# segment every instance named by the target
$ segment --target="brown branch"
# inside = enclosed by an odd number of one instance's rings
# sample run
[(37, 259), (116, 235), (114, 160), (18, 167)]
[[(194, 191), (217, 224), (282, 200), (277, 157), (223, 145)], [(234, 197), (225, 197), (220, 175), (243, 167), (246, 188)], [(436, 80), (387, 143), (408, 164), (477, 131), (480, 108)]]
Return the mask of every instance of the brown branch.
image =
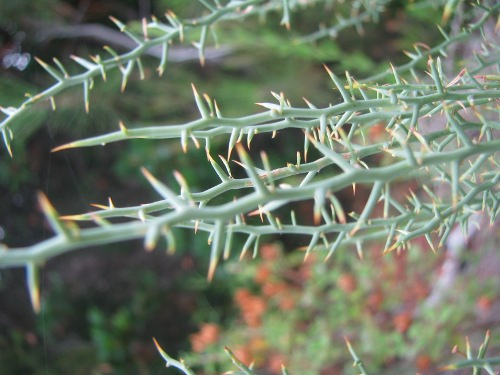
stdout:
[[(129, 50), (137, 46), (135, 42), (122, 33), (116, 30), (100, 24), (82, 24), (71, 26), (63, 26), (43, 27), (39, 29), (38, 35), (41, 42), (47, 42), (54, 39), (70, 39), (81, 38), (92, 39), (104, 44)], [(179, 62), (194, 61), (199, 59), (199, 53), (197, 49), (188, 47), (174, 46), (169, 51), (169, 61), (174, 62)], [(205, 60), (218, 60), (232, 53), (231, 49), (227, 47), (212, 48), (208, 47), (205, 52)], [(161, 58), (162, 48), (160, 45), (147, 50), (146, 54), (157, 58)]]

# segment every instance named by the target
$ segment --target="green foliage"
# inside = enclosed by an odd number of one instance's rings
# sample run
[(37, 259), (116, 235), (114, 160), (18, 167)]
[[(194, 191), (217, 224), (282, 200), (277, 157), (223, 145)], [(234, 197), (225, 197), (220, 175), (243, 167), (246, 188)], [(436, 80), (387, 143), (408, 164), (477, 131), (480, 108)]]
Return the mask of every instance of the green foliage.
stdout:
[[(412, 251), (394, 256), (379, 257), (380, 250), (375, 245), (365, 251), (369, 254), (361, 263), (354, 253), (340, 252), (336, 255), (334, 264), (326, 264), (316, 259), (304, 263), (301, 254), (277, 255), (271, 259), (262, 253), (263, 259), (231, 263), (225, 268), (231, 270), (233, 280), (240, 280), (240, 286), (233, 294), (240, 313), (226, 324), (220, 324), (219, 333), (210, 339), (202, 334), (207, 321), (217, 322), (221, 319), (202, 317), (200, 333), (192, 337), (194, 353), (187, 353), (182, 356), (192, 367), (208, 373), (220, 373), (230, 370), (230, 364), (220, 354), (221, 345), (229, 346), (248, 364), (253, 359), (256, 368), (270, 368), (276, 371), (276, 364), (284, 363), (295, 372), (303, 374), (317, 374), (335, 370), (349, 373), (352, 363), (346, 359), (346, 348), (341, 343), (346, 335), (372, 373), (398, 374), (404, 372), (426, 372), (450, 359), (450, 345), (461, 337), (464, 323), (474, 319), (479, 297), (494, 293), (495, 287), (486, 280), (471, 280), (462, 274), (454, 283), (454, 293), (443, 297), (438, 307), (425, 306), (429, 291), (434, 288), (435, 275), (428, 270), (436, 269), (443, 259), (431, 256), (416, 244)], [(204, 341), (204, 346), (197, 346), (199, 340)], [(279, 246), (275, 244), (274, 249), (279, 253)]]
[[(358, 75), (378, 68), (358, 47), (347, 57), (339, 47), (318, 41), (354, 28), (362, 34), (365, 23), (378, 22), (388, 1), (354, 1), (336, 14), (337, 22), (301, 39), (298, 45), (296, 37), (257, 26), (257, 17), (275, 19), (288, 29), (296, 23), (295, 14), (306, 12), (309, 5), (337, 7), (337, 1), (201, 1), (193, 7), (179, 4), (181, 16), (167, 11), (165, 23), (155, 18), (127, 25), (114, 18), (110, 20), (138, 46), (121, 55), (109, 47), (87, 58), (72, 56), (80, 70), (66, 68), (57, 58), (50, 63), (36, 60), (55, 81), (53, 85), (20, 103), (9, 103), (0, 108), (4, 114), (0, 127), (7, 151), (12, 157), (17, 135), (27, 134), (43, 119), (36, 113), (42, 103), (55, 109), (59, 100), (72, 102), (60, 93), (80, 85), (84, 112), (93, 113), (97, 122), (116, 121), (119, 112), (106, 111), (106, 91), (116, 86), (141, 96), (141, 89), (133, 77), (152, 79), (153, 72), (144, 53), (155, 46), (163, 51), (156, 69), (160, 76), (168, 73), (169, 52), (173, 44), (191, 42), (197, 50), (202, 67), (206, 64), (208, 43), (218, 42), (217, 33), (227, 34), (220, 40), (248, 44), (247, 49), (275, 53), (283, 64), (290, 57), (333, 65), (324, 75), (335, 94), (314, 104), (304, 97), (305, 106), (278, 90), (270, 101), (257, 103), (261, 110), (244, 116), (237, 91), (251, 92), (253, 86), (243, 79), (216, 94), (222, 105), (192, 84), (194, 104), (189, 110), (175, 108), (176, 100), (187, 91), (169, 92), (173, 123), (151, 126), (162, 103), (153, 90), (161, 93), (159, 85), (145, 89), (151, 98), (151, 108), (139, 106), (130, 117), (137, 116), (143, 123), (130, 125), (124, 117), (115, 131), (71, 142), (54, 148), (55, 152), (128, 140), (128, 154), (114, 168), (125, 178), (130, 165), (136, 165), (158, 196), (157, 201), (116, 208), (111, 198), (95, 212), (61, 216), (44, 195), (39, 194), (39, 203), (55, 236), (31, 246), (0, 252), (1, 267), (25, 267), (33, 308), (40, 311), (39, 269), (50, 259), (77, 249), (142, 238), (147, 252), (166, 243), (168, 253), (175, 252), (179, 228), (205, 234), (210, 245), (208, 279), (214, 279), (219, 262), (241, 248), (240, 257), (257, 250), (270, 236), (299, 235), (306, 239), (305, 257), (333, 258), (342, 249), (353, 247), (361, 259), (372, 242), (381, 242), (380, 254), (409, 250), (415, 239), (423, 238), (434, 252), (442, 249), (456, 224), (468, 231), (468, 222), (473, 213), (484, 212), (494, 223), (500, 211), (498, 190), (499, 110), (499, 46), (486, 25), (497, 22), (500, 5), (486, 1), (471, 5), (447, 1), (442, 12), (441, 40), (431, 47), (417, 42), (408, 53), (409, 61), (361, 80), (346, 71), (344, 79), (338, 72), (346, 68)], [(93, 337), (103, 361), (122, 361), (122, 337), (128, 334), (133, 318), (129, 310), (118, 310), (107, 323), (102, 313), (94, 308), (89, 314)], [(363, 292), (348, 294), (334, 288), (320, 297), (339, 302), (326, 312), (328, 324), (335, 326), (363, 317), (357, 309), (367, 297)], [(481, 49), (457, 67), (447, 57), (447, 51), (473, 38), (482, 39)], [(358, 324), (374, 346), (374, 339), (398, 350), (404, 341), (395, 331), (382, 337), (373, 322), (362, 320)], [(316, 354), (325, 356), (331, 341), (323, 336), (312, 344), (298, 334), (296, 338), (306, 357), (299, 364)], [(359, 203), (347, 214), (339, 197), (349, 188)], [(146, 141), (177, 139), (164, 150), (154, 147), (141, 150)], [(383, 366), (382, 354), (360, 346), (360, 353), (373, 357), (374, 366)], [(242, 373), (254, 373), (227, 348), (227, 356)], [(166, 362), (190, 375), (190, 371), (182, 361), (173, 360), (157, 346)], [(443, 310), (441, 316), (429, 318), (434, 323), (458, 319), (451, 310)], [(293, 313), (282, 325), (295, 326), (307, 309)], [(373, 280), (366, 269), (351, 264), (365, 284)], [(275, 154), (272, 146), (275, 138), (284, 139), (288, 145)], [(318, 336), (325, 328), (320, 322), (307, 327), (312, 335)], [(409, 180), (418, 181), (399, 195), (394, 191)], [(351, 345), (347, 344), (361, 372), (366, 373)], [(258, 31), (230, 31), (244, 27), (236, 22), (250, 25)], [(313, 295), (320, 294), (314, 283), (304, 289)], [(209, 173), (213, 177), (208, 186), (201, 182)], [(93, 87), (104, 96), (91, 99)], [(461, 24), (460, 33), (449, 25), (453, 22)], [(281, 328), (276, 320), (267, 331)], [(172, 171), (169, 178), (161, 172), (164, 167)], [(322, 272), (337, 273), (323, 265)], [(292, 95), (301, 96), (300, 86)], [(299, 44), (318, 40), (316, 45)], [(392, 307), (397, 301), (383, 301)], [(320, 274), (315, 282), (325, 282)], [(82, 120), (77, 113), (74, 124)], [(126, 106), (133, 105), (133, 95)], [(91, 225), (78, 225), (85, 220)]]

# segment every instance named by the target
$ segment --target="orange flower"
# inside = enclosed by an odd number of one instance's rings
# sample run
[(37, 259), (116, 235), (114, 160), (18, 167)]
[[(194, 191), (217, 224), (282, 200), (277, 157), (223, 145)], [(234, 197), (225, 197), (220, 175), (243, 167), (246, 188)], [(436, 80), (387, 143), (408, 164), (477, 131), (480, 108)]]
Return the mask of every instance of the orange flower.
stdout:
[(489, 312), (492, 306), (492, 299), (484, 295), (481, 295), (476, 301), (476, 306), (480, 311), (485, 312)]
[(257, 269), (254, 278), (255, 282), (259, 284), (263, 284), (268, 281), (272, 273), (270, 268), (269, 266), (265, 264), (261, 264)]
[(220, 330), (218, 325), (214, 323), (204, 323), (200, 328), (200, 332), (190, 335), (191, 346), (194, 352), (203, 352), (207, 346), (218, 341)]
[(337, 286), (342, 290), (347, 293), (355, 291), (357, 287), (357, 282), (355, 278), (352, 274), (347, 273), (343, 273), (338, 279), (337, 282)]
[(250, 350), (253, 357), (253, 361), (256, 367), (262, 367), (268, 358), (269, 356), (269, 344), (262, 336), (258, 335), (251, 338), (248, 344)]
[(385, 138), (387, 133), (385, 127), (385, 123), (381, 122), (370, 127), (369, 132), (369, 138), (372, 140), (380, 141), (381, 139)]
[(295, 297), (289, 293), (287, 293), (281, 297), (279, 301), (279, 307), (284, 311), (289, 311), (293, 309), (295, 307), (296, 303), (296, 299)]
[(414, 300), (421, 300), (425, 298), (429, 295), (429, 288), (423, 281), (419, 280), (416, 280), (412, 282), (412, 289), (411, 293), (414, 297), (413, 296)]
[(432, 363), (431, 358), (427, 355), (419, 355), (416, 359), (415, 363), (418, 370), (418, 371), (422, 372), (427, 371), (430, 369)]
[(393, 318), (393, 324), (396, 330), (401, 333), (405, 333), (408, 329), (412, 323), (412, 317), (411, 313), (407, 311), (408, 312), (403, 312), (397, 315)]
[(259, 297), (253, 297), (247, 307), (242, 311), (242, 315), (246, 323), (250, 327), (257, 327), (261, 325), (261, 319), (266, 309), (266, 303), (263, 298)]
[(237, 347), (231, 350), (235, 356), (237, 358), (246, 365), (249, 366), (253, 359), (250, 348), (247, 346), (243, 346), (241, 347)]
[(298, 270), (298, 280), (304, 282), (310, 279), (313, 274), (313, 267), (315, 260), (314, 261), (315, 254), (311, 254), (306, 261)]
[(282, 282), (268, 282), (262, 286), (262, 294), (267, 297), (272, 297), (286, 292), (289, 288), (286, 283)]
[(246, 324), (250, 327), (257, 327), (261, 325), (261, 318), (265, 311), (267, 307), (266, 302), (263, 297), (257, 296), (252, 295), (249, 290), (244, 288), (241, 288), (236, 291), (235, 295), (235, 299), (240, 308), (242, 317)]
[(282, 354), (278, 353), (274, 353), (269, 356), (267, 368), (274, 373), (281, 373), (282, 371), (282, 365), (285, 364), (286, 360), (284, 356)]
[(241, 306), (243, 304), (244, 304), (247, 299), (251, 297), (251, 294), (249, 290), (245, 288), (238, 288), (235, 293), (235, 297), (234, 297), (237, 304)]
[(280, 257), (281, 254), (281, 250), (278, 244), (265, 244), (260, 247), (260, 255), (262, 259), (267, 260), (275, 260)]
[(376, 290), (372, 291), (368, 297), (367, 302), (366, 304), (369, 311), (373, 313), (375, 313), (380, 310), (381, 307), (384, 301), (384, 296), (383, 292), (379, 289), (377, 288)]

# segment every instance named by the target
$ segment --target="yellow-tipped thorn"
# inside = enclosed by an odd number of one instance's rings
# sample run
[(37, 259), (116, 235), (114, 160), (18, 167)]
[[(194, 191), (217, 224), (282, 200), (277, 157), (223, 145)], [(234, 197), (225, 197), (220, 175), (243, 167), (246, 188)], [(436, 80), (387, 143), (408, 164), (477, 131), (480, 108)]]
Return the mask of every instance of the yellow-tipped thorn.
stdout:
[(39, 313), (41, 309), (40, 295), (39, 280), (39, 276), (37, 267), (38, 266), (31, 262), (26, 265), (27, 286), (28, 284), (30, 298), (33, 309), (35, 313)]
[(156, 182), (157, 180), (145, 167), (141, 167), (140, 169), (142, 174), (144, 175), (149, 182)]
[(90, 213), (90, 215), (93, 221), (97, 224), (103, 227), (109, 226), (110, 224), (108, 221), (98, 215), (97, 215), (94, 213)]
[(149, 41), (148, 29), (147, 24), (147, 19), (144, 17), (142, 20), (142, 24), (143, 34), (145, 41)]
[(80, 214), (78, 215), (68, 215), (60, 216), (59, 219), (67, 221), (76, 221), (85, 220), (85, 216)]
[(41, 192), (39, 192), (38, 195), (38, 200), (43, 211), (53, 215), (57, 215), (57, 212), (49, 201), (45, 194)]
[(319, 225), (321, 220), (321, 212), (318, 210), (317, 210), (314, 212), (313, 219), (315, 225)]
[(57, 152), (63, 150), (77, 147), (77, 143), (75, 142), (71, 142), (60, 146), (54, 147), (56, 148), (51, 149), (51, 152)]
[(100, 208), (98, 209), (106, 210), (110, 208), (111, 208), (111, 207), (99, 204), (90, 203), (92, 204), (89, 204), (93, 207)]
[(41, 308), (40, 296), (39, 291), (34, 291), (30, 293), (30, 297), (33, 309), (36, 314), (37, 314), (40, 312)]
[(401, 244), (399, 241), (395, 243), (389, 248), (384, 250), (382, 254), (383, 255), (385, 255), (393, 251), (401, 246)]
[(168, 356), (163, 350), (160, 346), (156, 339), (154, 337), (152, 338), (157, 350), (158, 350), (158, 351), (164, 358), (168, 358)]
[(361, 247), (357, 247), (357, 254), (359, 258), (361, 261), (364, 260), (364, 255), (362, 250)]
[(190, 134), (190, 138), (191, 138), (196, 148), (196, 149), (200, 149), (200, 144), (197, 138), (192, 134)]
[(125, 134), (127, 134), (128, 130), (122, 121), (119, 121), (119, 127), (121, 131)]
[(362, 224), (358, 221), (353, 228), (349, 233), (349, 234), (351, 237), (355, 235), (359, 230), (361, 228)]
[(180, 172), (176, 170), (175, 170), (171, 173), (173, 173), (174, 177), (179, 185), (182, 186), (186, 186), (187, 184), (186, 180)]
[(53, 111), (56, 111), (56, 104), (55, 100), (53, 96), (51, 96), (49, 100), (50, 100), (51, 106)]
[(214, 276), (217, 264), (217, 260), (216, 259), (210, 262), (208, 273), (207, 276), (207, 281), (210, 282), (212, 281)]
[(352, 346), (348, 338), (346, 337), (348, 336), (344, 336), (344, 340), (349, 350), (352, 350)]

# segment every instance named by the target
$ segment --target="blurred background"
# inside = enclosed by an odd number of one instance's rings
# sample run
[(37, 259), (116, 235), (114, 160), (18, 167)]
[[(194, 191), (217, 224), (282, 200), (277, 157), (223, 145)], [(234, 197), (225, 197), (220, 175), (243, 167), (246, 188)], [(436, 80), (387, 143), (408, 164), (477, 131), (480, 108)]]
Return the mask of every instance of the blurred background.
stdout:
[[(416, 241), (412, 251), (381, 257), (383, 244), (373, 243), (361, 262), (352, 249), (343, 248), (326, 265), (320, 257), (303, 262), (303, 253), (295, 250), (307, 244), (307, 239), (270, 237), (257, 258), (231, 259), (220, 266), (212, 283), (205, 282), (209, 253), (205, 236), (177, 230), (177, 253), (167, 256), (162, 248), (146, 254), (141, 240), (78, 251), (49, 261), (42, 272), (43, 308), (38, 316), (31, 311), (23, 270), (0, 270), (0, 374), (169, 374), (151, 341), (154, 336), (172, 357), (181, 356), (201, 374), (218, 374), (232, 368), (222, 349), (227, 345), (247, 364), (253, 361), (263, 374), (278, 374), (282, 362), (294, 373), (309, 374), (355, 373), (343, 337), (347, 335), (363, 360), (374, 373), (435, 373), (438, 366), (450, 360), (454, 344), (463, 348), (466, 335), (477, 348), (487, 329), (492, 329), (492, 355), (500, 351), (499, 277), (498, 226), (494, 225), (465, 243), (467, 250), (454, 261), (459, 267), (451, 285), (436, 297), (436, 285), (446, 261), (453, 257), (445, 251), (434, 256), (423, 241)], [(271, 92), (284, 92), (294, 105), (303, 105), (302, 96), (319, 107), (338, 101), (323, 63), (340, 75), (347, 69), (357, 80), (408, 60), (400, 51), (409, 50), (416, 41), (430, 45), (442, 39), (435, 25), (441, 22), (442, 8), (419, 7), (418, 2), (390, 1), (377, 23), (365, 23), (362, 35), (354, 27), (343, 30), (335, 40), (327, 38), (311, 43), (300, 43), (300, 38), (318, 30), (319, 24), (332, 25), (339, 14), (349, 16), (350, 2), (310, 6), (293, 15), (291, 31), (279, 26), (281, 14), (270, 12), (264, 20), (254, 16), (243, 23), (223, 23), (217, 26), (218, 40), (210, 39), (205, 67), (200, 66), (197, 50), (187, 42), (174, 45), (166, 72), (159, 79), (156, 72), (157, 56), (144, 57), (145, 81), (133, 73), (124, 93), (120, 93), (121, 74), (109, 73), (106, 82), (97, 78), (90, 100), (90, 113), (86, 115), (80, 87), (56, 97), (57, 112), (45, 105), (36, 106), (21, 120), (26, 124), (13, 142), (13, 159), (2, 149), (0, 156), (0, 241), (10, 247), (29, 246), (52, 236), (37, 205), (36, 194), (42, 190), (62, 215), (91, 211), (90, 203), (105, 204), (110, 196), (116, 206), (136, 205), (158, 199), (138, 169), (143, 165), (166, 184), (175, 185), (172, 170), (180, 170), (195, 191), (205, 189), (219, 181), (208, 167), (204, 150), (182, 153), (178, 141), (134, 140), (100, 147), (51, 153), (51, 148), (78, 139), (116, 130), (121, 120), (129, 127), (181, 123), (198, 118), (190, 83), (217, 100), (224, 116), (241, 116), (261, 111), (254, 103), (272, 100)], [(18, 106), (27, 93), (34, 94), (53, 84), (53, 80), (34, 60), (35, 56), (49, 63), (56, 56), (72, 74), (81, 70), (68, 56), (102, 53), (103, 44), (123, 53), (134, 46), (109, 21), (110, 14), (133, 28), (140, 25), (139, 19), (153, 15), (163, 21), (166, 10), (173, 10), (180, 18), (200, 16), (206, 10), (200, 2), (180, 0), (0, 0), (0, 106)], [(254, 137), (251, 153), (267, 152), (273, 165), (285, 165), (302, 146), (303, 139), (286, 132), (273, 139), (265, 135)], [(350, 191), (340, 195), (346, 212), (357, 211), (366, 192), (360, 186), (355, 201)], [(214, 153), (226, 154), (225, 140), (213, 145)], [(302, 215), (312, 217), (311, 208), (304, 206)], [(402, 195), (409, 185), (402, 184)]]

